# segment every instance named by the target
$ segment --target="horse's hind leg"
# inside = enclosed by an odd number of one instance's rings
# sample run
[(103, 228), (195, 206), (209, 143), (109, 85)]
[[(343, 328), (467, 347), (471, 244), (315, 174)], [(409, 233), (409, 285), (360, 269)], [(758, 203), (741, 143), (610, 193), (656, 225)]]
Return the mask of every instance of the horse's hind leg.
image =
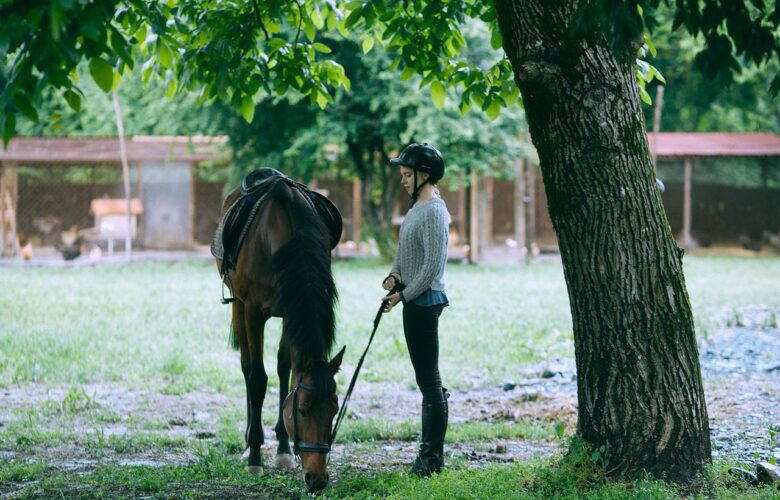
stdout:
[(277, 373), (279, 377), (280, 388), (279, 389), (279, 406), (278, 419), (275, 428), (275, 432), (278, 442), (276, 461), (277, 468), (292, 468), (294, 463), (292, 454), (289, 443), (289, 437), (284, 424), (283, 411), (283, 406), (288, 394), (289, 390), (291, 363), (289, 351), (280, 344), (277, 356)]
[(244, 375), (247, 394), (247, 427), (245, 437), (248, 447), (248, 471), (252, 473), (262, 473), (262, 453), (261, 448), (264, 441), (264, 436), (262, 426), (262, 407), (267, 385), (268, 378), (263, 365), (263, 336), (266, 317), (256, 308), (236, 302), (233, 306), (235, 334), (240, 346), (242, 371)]

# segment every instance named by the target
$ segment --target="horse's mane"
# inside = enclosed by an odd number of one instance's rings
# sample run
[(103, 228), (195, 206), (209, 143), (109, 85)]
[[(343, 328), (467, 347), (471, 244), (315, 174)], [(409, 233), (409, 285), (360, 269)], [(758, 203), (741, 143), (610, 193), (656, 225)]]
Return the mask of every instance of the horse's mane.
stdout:
[[(313, 209), (293, 198), (290, 187), (280, 181), (267, 196), (282, 203), (290, 220), (292, 237), (285, 245), (274, 253), (271, 259), (271, 268), (276, 280), (274, 290), (274, 307), (283, 314), (285, 341), (289, 343), (297, 354), (298, 367), (313, 373), (315, 380), (321, 379), (327, 369), (327, 357), (335, 341), (335, 315), (334, 310), (337, 300), (337, 292), (330, 268), (329, 234), (325, 225)], [(330, 380), (329, 372), (325, 380)]]

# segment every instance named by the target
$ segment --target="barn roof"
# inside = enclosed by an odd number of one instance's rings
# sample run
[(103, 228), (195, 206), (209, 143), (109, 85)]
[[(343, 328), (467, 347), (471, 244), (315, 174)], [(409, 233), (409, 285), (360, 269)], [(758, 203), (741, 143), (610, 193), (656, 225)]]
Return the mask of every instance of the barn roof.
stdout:
[[(97, 138), (65, 138), (17, 137), (12, 139), (6, 149), (0, 148), (0, 161), (14, 162), (21, 164), (53, 164), (62, 165), (85, 164), (121, 164), (119, 142), (117, 137)], [(219, 159), (222, 155), (218, 148), (228, 140), (224, 137), (188, 136), (133, 136), (126, 139), (128, 162), (149, 161), (178, 161), (197, 162)]]
[[(780, 136), (770, 133), (727, 133), (723, 132), (703, 133), (671, 132), (662, 132), (658, 134), (658, 143), (656, 153), (658, 158), (679, 157), (731, 157), (780, 156)], [(652, 152), (656, 134), (648, 133), (649, 146)]]

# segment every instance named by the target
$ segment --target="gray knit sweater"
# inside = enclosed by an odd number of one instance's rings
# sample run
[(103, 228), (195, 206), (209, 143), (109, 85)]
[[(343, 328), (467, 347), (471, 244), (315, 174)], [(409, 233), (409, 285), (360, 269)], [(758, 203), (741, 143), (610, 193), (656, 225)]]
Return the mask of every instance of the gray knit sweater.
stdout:
[(450, 217), (444, 201), (440, 198), (435, 197), (422, 203), (415, 204), (407, 213), (401, 226), (399, 247), (392, 266), (391, 273), (398, 273), (406, 287), (402, 293), (403, 301), (408, 302), (414, 300), (429, 289), (441, 291), (445, 289), (444, 271), (447, 258), (448, 232)]

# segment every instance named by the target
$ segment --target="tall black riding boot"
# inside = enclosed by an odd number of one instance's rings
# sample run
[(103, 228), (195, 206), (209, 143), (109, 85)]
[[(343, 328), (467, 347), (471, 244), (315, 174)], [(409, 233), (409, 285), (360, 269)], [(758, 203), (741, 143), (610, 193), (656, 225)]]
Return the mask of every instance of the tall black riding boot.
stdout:
[(444, 467), (444, 454), (443, 447), (448, 425), (448, 399), (450, 395), (446, 388), (442, 388), (443, 398), (444, 421), (441, 430), (441, 437), (438, 441), (438, 457), (439, 459), (438, 466), (434, 468), (433, 472), (440, 473), (442, 468)]
[(443, 467), (443, 444), (447, 426), (448, 414), (446, 395), (442, 400), (434, 403), (423, 403), (422, 414), (422, 438), (419, 452), (410, 470), (409, 474), (421, 477), (429, 477), (434, 473), (440, 473)]

